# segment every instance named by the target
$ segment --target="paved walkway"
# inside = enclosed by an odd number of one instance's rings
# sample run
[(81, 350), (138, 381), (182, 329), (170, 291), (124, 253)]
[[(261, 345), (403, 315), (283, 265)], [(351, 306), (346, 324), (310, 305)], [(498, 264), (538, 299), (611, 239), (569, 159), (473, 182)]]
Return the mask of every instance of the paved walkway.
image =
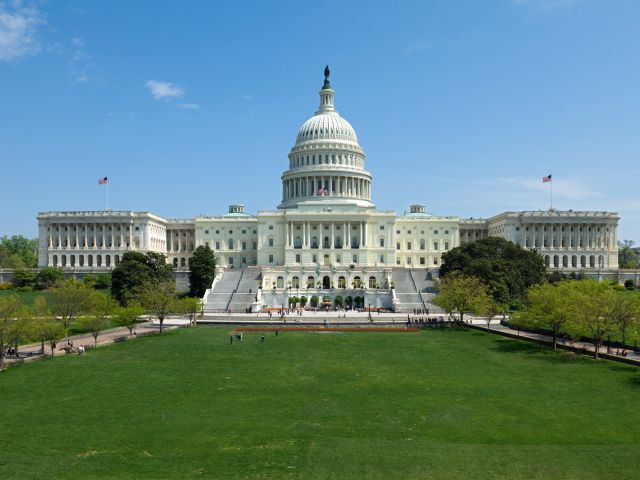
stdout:
[[(553, 341), (552, 336), (529, 332), (519, 331), (500, 324), (499, 320), (493, 320), (490, 329), (496, 333), (502, 332), (511, 335), (525, 339), (530, 339), (545, 343), (552, 345)], [(636, 362), (640, 365), (640, 354), (632, 352), (634, 350), (627, 350), (627, 357), (617, 356), (618, 349), (612, 347), (611, 352), (607, 354), (607, 348), (604, 344), (599, 351), (600, 355), (614, 360), (618, 359), (623, 360), (628, 360)], [(570, 350), (578, 351), (582, 350), (588, 352), (595, 353), (595, 348), (592, 343), (576, 341), (572, 343), (567, 342), (563, 343), (559, 338), (557, 344), (559, 348)], [(472, 324), (478, 327), (481, 326), (486, 330), (486, 321), (483, 319), (474, 319)]]

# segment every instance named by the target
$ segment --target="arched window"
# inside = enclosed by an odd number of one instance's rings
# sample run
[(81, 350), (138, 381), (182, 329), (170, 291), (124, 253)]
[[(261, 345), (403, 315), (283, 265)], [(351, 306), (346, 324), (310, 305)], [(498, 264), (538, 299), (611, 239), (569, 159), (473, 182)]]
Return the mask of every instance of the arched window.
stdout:
[(313, 276), (309, 276), (307, 279), (307, 288), (314, 288), (315, 286), (315, 279)]
[(62, 267), (66, 267), (66, 255), (61, 255), (61, 261)]
[(53, 266), (58, 266), (58, 259), (57, 255), (53, 255), (52, 262), (53, 262)]
[(553, 264), (555, 268), (558, 268), (559, 266), (559, 256), (557, 255), (555, 255), (553, 259)]
[(276, 287), (282, 289), (280, 288), (284, 288), (284, 279), (282, 276), (278, 276), (276, 282)]
[(71, 267), (75, 267), (75, 255), (70, 255), (70, 263)]
[(371, 289), (375, 289), (377, 285), (376, 277), (374, 276), (370, 276), (369, 279), (369, 288)]
[(361, 288), (362, 286), (362, 281), (360, 277), (359, 276), (355, 276), (352, 283), (353, 288)]
[(595, 256), (593, 255), (592, 254), (589, 258), (589, 266), (590, 268), (594, 268), (596, 267), (595, 262)]
[(564, 267), (568, 267), (568, 256), (564, 255), (562, 258), (562, 266)]
[(338, 281), (338, 288), (346, 288), (346, 280), (344, 276), (339, 276)]
[(84, 266), (84, 255), (79, 255), (79, 266), (82, 267)]
[(173, 268), (177, 268), (178, 266), (178, 259), (179, 258), (175, 257), (173, 259)]
[(115, 255), (114, 258), (114, 262), (115, 266), (118, 266), (119, 262), (119, 255)]
[(575, 268), (577, 267), (577, 256), (575, 255), (573, 255), (571, 261), (571, 266)]
[(97, 267), (101, 267), (102, 265), (102, 256), (99, 254), (98, 253), (96, 260), (96, 265)]
[(544, 258), (544, 261), (545, 265), (547, 268), (550, 267), (550, 258), (547, 254)]
[(426, 244), (425, 239), (421, 239), (420, 242), (420, 248), (421, 250), (425, 250), (426, 246)]
[(93, 267), (93, 255), (88, 255), (88, 265), (89, 267)]
[(292, 288), (299, 288), (299, 278), (298, 276), (294, 276), (293, 278), (292, 276), (291, 284)]
[(105, 257), (105, 265), (108, 267), (112, 266), (111, 265), (111, 256), (108, 254), (106, 254)]
[(181, 260), (180, 264), (182, 268), (186, 267), (186, 260), (183, 256), (183, 258), (181, 258)]
[(580, 261), (580, 265), (582, 268), (586, 268), (586, 256), (584, 255), (582, 255)]
[(228, 249), (231, 250), (234, 248), (234, 244), (233, 239), (229, 239), (228, 242)]

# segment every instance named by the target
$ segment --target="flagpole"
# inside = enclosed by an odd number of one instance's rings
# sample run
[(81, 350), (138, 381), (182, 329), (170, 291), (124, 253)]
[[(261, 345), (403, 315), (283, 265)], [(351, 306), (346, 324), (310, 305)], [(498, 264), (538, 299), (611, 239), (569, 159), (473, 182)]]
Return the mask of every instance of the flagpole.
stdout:
[(550, 182), (550, 210), (553, 210), (553, 177)]
[(109, 184), (108, 179), (106, 184), (107, 186), (107, 205), (106, 209), (108, 212), (109, 208)]

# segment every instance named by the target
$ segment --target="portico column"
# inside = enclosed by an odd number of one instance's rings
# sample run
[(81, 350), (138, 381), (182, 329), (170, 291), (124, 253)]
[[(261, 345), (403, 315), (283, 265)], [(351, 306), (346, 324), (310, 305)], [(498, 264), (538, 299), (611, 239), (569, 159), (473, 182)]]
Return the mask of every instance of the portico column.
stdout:
[(334, 229), (335, 225), (332, 221), (331, 226), (331, 239), (330, 248), (333, 249), (335, 244), (334, 243), (335, 238), (334, 235)]
[(364, 224), (364, 230), (363, 245), (366, 246), (368, 242), (367, 238), (368, 236), (368, 222), (365, 221)]

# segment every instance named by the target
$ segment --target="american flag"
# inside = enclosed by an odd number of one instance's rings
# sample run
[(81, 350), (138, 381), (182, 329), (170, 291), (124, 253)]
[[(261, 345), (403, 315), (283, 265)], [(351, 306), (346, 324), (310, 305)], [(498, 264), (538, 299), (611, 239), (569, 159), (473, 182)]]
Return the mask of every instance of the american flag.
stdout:
[(98, 180), (98, 184), (100, 185), (107, 184), (108, 180), (108, 177), (103, 177)]
[(323, 194), (327, 193), (327, 189), (323, 187), (322, 187), (318, 190), (318, 194), (321, 195), (325, 195)]
[(552, 175), (550, 174), (542, 178), (543, 183), (551, 182), (552, 180)]

